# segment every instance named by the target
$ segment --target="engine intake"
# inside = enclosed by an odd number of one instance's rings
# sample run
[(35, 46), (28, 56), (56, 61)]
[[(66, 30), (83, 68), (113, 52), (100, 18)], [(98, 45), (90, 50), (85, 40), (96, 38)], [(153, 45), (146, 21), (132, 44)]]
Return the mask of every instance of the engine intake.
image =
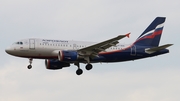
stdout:
[(64, 51), (59, 51), (58, 56), (58, 60), (61, 61), (76, 61), (78, 59), (78, 55), (77, 51), (66, 51), (62, 50)]

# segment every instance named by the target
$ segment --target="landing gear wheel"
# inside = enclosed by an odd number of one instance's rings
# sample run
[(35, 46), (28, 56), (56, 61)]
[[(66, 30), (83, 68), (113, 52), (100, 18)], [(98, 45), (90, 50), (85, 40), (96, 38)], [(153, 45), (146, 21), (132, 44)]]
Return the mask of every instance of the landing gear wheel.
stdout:
[(27, 68), (30, 69), (32, 68), (32, 65), (28, 65)]
[(26, 67), (29, 69), (33, 68), (32, 67), (32, 64), (31, 66), (33, 59), (31, 58), (29, 58), (29, 62), (30, 64)]
[(91, 64), (87, 64), (85, 68), (87, 69), (85, 70), (91, 70), (93, 66)]
[(83, 72), (83, 70), (82, 69), (78, 69), (76, 72), (77, 75), (81, 75)]

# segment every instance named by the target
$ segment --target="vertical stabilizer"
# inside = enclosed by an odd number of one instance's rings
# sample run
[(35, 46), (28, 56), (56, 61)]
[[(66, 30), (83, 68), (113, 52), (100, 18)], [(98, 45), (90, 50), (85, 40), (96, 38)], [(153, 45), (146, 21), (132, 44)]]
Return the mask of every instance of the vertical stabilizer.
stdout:
[(159, 44), (162, 32), (164, 25), (165, 19), (167, 18), (163, 17), (157, 17), (145, 30), (137, 39), (135, 43), (137, 45), (152, 46), (159, 46)]

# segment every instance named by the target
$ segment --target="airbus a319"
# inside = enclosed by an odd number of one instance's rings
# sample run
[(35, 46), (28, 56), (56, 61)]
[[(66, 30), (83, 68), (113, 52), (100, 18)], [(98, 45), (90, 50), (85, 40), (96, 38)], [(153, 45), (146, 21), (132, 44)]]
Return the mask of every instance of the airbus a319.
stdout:
[(4, 50), (8, 53), (8, 54), (19, 57), (28, 58), (29, 60), (29, 65), (26, 67), (31, 70), (32, 66), (32, 60), (35, 59), (45, 59), (46, 68), (52, 70), (63, 69), (61, 68), (69, 67), (71, 63), (72, 64), (76, 65), (78, 68), (76, 72), (77, 75), (82, 75), (83, 71), (80, 67), (80, 63), (82, 63), (86, 64), (85, 68), (88, 70), (92, 70), (92, 63), (107, 63), (120, 62), (139, 59), (156, 56), (159, 55), (169, 53), (169, 49), (165, 49), (173, 44), (167, 44), (159, 46), (159, 44), (163, 29), (166, 17), (157, 17), (145, 30), (137, 39), (135, 42), (129, 45), (125, 45), (119, 44), (119, 40), (123, 38), (128, 37), (130, 33), (124, 35), (120, 35), (118, 36), (102, 42), (97, 43), (91, 42), (73, 41), (65, 40), (59, 40), (41, 39), (35, 38), (23, 39), (16, 42), (8, 48)]

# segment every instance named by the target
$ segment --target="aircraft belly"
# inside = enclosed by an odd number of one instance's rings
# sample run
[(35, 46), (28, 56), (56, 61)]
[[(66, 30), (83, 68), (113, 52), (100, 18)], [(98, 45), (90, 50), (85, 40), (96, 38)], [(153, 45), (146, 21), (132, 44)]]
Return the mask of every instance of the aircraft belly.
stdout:
[(131, 52), (125, 51), (123, 52), (118, 52), (116, 53), (103, 55), (103, 57), (106, 59), (102, 62), (119, 62), (124, 61), (133, 60), (138, 57), (140, 56), (134, 56), (133, 54), (133, 56), (129, 53)]
[(20, 57), (31, 58), (44, 59), (55, 58), (58, 56), (54, 54), (53, 55), (51, 50), (43, 50), (45, 51), (39, 50), (19, 50), (21, 51), (17, 51), (16, 54), (13, 55)]

